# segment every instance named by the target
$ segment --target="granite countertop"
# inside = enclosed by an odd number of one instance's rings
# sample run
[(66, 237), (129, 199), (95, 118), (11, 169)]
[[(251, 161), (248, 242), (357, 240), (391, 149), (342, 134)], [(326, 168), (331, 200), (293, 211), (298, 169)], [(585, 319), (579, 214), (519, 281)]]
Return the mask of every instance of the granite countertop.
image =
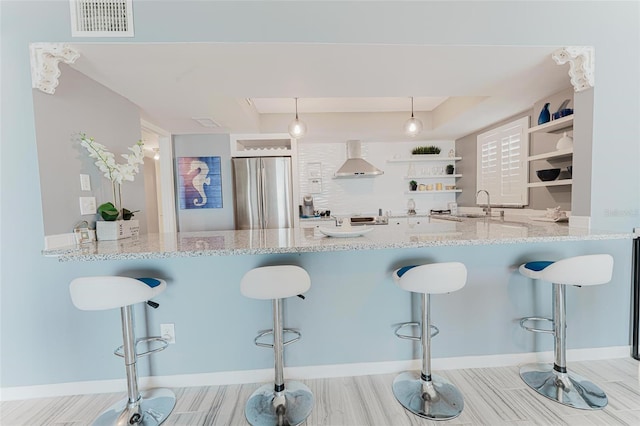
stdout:
[[(61, 261), (84, 261), (189, 257), (339, 251), (467, 245), (485, 245), (561, 241), (628, 239), (633, 237), (632, 233), (600, 231), (569, 227), (566, 223), (536, 222), (528, 220), (466, 219), (459, 221), (411, 217), (394, 219), (389, 225), (367, 226), (374, 229), (361, 236), (342, 238), (324, 236), (318, 227), (306, 228), (195, 232), (172, 234), (151, 234), (114, 241), (102, 241), (76, 246), (43, 251), (44, 256), (55, 256)], [(326, 228), (338, 230), (333, 224), (327, 223)], [(356, 231), (363, 227), (351, 227)]]

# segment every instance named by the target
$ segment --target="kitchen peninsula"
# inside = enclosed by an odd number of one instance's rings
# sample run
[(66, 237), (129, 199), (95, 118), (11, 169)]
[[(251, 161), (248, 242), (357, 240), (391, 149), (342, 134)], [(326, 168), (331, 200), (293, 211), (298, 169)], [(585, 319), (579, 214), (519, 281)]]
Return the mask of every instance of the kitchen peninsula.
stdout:
[[(140, 325), (153, 333), (162, 323), (176, 324), (176, 343), (153, 361), (154, 382), (170, 387), (269, 381), (272, 375), (270, 354), (252, 345), (256, 331), (264, 328), (271, 309), (270, 304), (244, 298), (238, 286), (243, 275), (254, 267), (278, 264), (296, 264), (310, 273), (312, 285), (304, 300), (294, 298), (286, 301), (286, 326), (302, 330), (303, 340), (286, 348), (288, 376), (297, 379), (386, 373), (413, 367), (414, 345), (397, 340), (393, 332), (393, 324), (418, 319), (417, 298), (397, 288), (390, 275), (397, 267), (424, 262), (461, 261), (468, 267), (468, 281), (464, 289), (441, 298), (433, 305), (433, 321), (442, 331), (433, 352), (434, 368), (461, 368), (517, 364), (549, 356), (553, 341), (524, 333), (517, 323), (520, 316), (551, 314), (551, 286), (535, 285), (515, 270), (520, 263), (541, 258), (552, 260), (572, 256), (604, 252), (615, 257), (613, 281), (606, 285), (569, 289), (568, 316), (572, 339), (568, 342), (569, 360), (629, 356), (630, 234), (573, 228), (561, 223), (538, 222), (509, 216), (505, 218), (470, 218), (459, 221), (420, 217), (390, 217), (388, 225), (375, 226), (363, 236), (351, 238), (325, 237), (317, 227), (263, 230), (217, 231), (171, 234), (152, 234), (116, 241), (104, 241), (79, 247), (44, 252), (53, 263), (59, 261), (73, 265), (74, 275), (113, 275), (113, 264), (117, 265), (118, 274), (128, 276), (156, 276), (167, 280), (167, 290), (156, 299), (161, 309), (146, 309)], [(83, 349), (89, 357), (98, 357), (107, 350), (108, 343)], [(336, 226), (329, 219), (321, 226)], [(85, 315), (83, 321), (94, 321)]]
[[(102, 241), (71, 248), (44, 250), (45, 255), (58, 257), (60, 261), (78, 261), (140, 259), (180, 257), (301, 253), (355, 250), (426, 248), (441, 246), (465, 246), (564, 241), (627, 239), (633, 238), (631, 233), (598, 231), (581, 228), (571, 228), (565, 224), (516, 219), (484, 218), (466, 219), (462, 221), (409, 217), (396, 217), (389, 226), (374, 226), (373, 231), (362, 236), (347, 238), (326, 237), (316, 228), (301, 228), (192, 232), (172, 234), (152, 234), (115, 241)], [(327, 228), (333, 228), (332, 221), (326, 221)]]

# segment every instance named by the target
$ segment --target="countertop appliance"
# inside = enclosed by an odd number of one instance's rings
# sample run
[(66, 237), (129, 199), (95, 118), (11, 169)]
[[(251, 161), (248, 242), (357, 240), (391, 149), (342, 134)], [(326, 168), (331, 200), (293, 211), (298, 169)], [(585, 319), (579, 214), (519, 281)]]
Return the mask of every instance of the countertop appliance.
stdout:
[(306, 195), (303, 197), (302, 212), (302, 217), (308, 218), (310, 217), (314, 217), (315, 215), (314, 205), (313, 201), (313, 197), (310, 195)]
[(250, 157), (248, 158), (233, 158), (232, 163), (235, 197), (235, 223), (236, 229), (264, 229), (287, 228), (293, 227), (291, 157)]
[(348, 220), (352, 226), (377, 225), (389, 225), (389, 220), (388, 216), (384, 216), (380, 215), (376, 216), (359, 216), (345, 217), (335, 217), (336, 222), (336, 226), (341, 226), (344, 220)]

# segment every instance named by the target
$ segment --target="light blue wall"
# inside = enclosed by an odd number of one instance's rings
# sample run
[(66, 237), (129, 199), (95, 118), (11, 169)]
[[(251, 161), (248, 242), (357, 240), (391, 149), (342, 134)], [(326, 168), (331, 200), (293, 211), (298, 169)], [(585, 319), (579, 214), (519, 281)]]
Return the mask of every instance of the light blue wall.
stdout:
[[(289, 326), (303, 326), (306, 337), (287, 352), (287, 364), (298, 365), (410, 358), (410, 344), (391, 339), (389, 323), (406, 320), (407, 295), (395, 289), (386, 275), (391, 267), (411, 258), (458, 259), (470, 265), (470, 281), (465, 293), (436, 300), (436, 316), (447, 311), (447, 324), (434, 351), (434, 357), (532, 350), (534, 345), (516, 332), (515, 323), (504, 320), (531, 313), (529, 284), (505, 271), (508, 265), (525, 257), (570, 255), (596, 251), (612, 251), (616, 260), (615, 280), (611, 285), (570, 292), (570, 318), (585, 320), (569, 336), (569, 347), (628, 345), (630, 246), (628, 242), (538, 244), (482, 248), (382, 251), (289, 256), (76, 263), (62, 263), (40, 256), (43, 232), (30, 76), (28, 42), (70, 41), (69, 2), (65, 1), (1, 1), (1, 39), (2, 117), (0, 153), (1, 202), (1, 360), (0, 381), (4, 387), (119, 378), (123, 375), (121, 362), (109, 353), (118, 338), (118, 312), (79, 312), (71, 306), (67, 287), (70, 280), (79, 275), (133, 273), (156, 274), (170, 279), (169, 289), (159, 300), (162, 309), (149, 314), (149, 323), (175, 322), (178, 343), (152, 360), (155, 375), (270, 367), (270, 353), (251, 346), (255, 330), (267, 327), (268, 305), (241, 299), (237, 289), (238, 278), (250, 267), (272, 260), (297, 261), (309, 269), (315, 282), (308, 301), (292, 300), (288, 307)], [(594, 226), (626, 231), (640, 224), (639, 128), (638, 2), (467, 2), (349, 2), (270, 2), (134, 1), (135, 38), (109, 41), (234, 41), (561, 45), (594, 45), (596, 50), (596, 87), (594, 91), (593, 192), (591, 202)], [(548, 309), (547, 294), (539, 294), (540, 308)], [(497, 326), (499, 332), (491, 333), (480, 326)], [(449, 313), (467, 310), (464, 318)], [(617, 170), (628, 174), (623, 180)]]

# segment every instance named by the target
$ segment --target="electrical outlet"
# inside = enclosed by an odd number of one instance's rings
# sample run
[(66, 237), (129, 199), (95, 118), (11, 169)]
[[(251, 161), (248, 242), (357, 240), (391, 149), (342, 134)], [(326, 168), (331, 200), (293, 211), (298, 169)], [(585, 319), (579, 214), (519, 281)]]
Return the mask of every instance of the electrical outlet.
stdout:
[(160, 336), (164, 339), (170, 344), (174, 344), (176, 343), (175, 338), (175, 325), (173, 324), (161, 324), (160, 327)]

